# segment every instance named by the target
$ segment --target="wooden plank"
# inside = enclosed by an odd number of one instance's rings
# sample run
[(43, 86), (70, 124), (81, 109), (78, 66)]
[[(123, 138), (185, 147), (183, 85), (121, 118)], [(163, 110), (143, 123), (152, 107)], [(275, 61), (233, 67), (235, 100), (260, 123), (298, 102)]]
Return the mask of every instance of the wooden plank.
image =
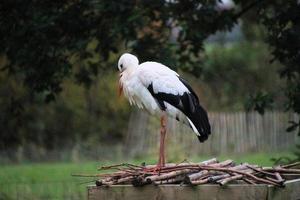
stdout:
[(196, 199), (200, 200), (217, 199), (225, 199), (235, 200), (242, 199), (251, 200), (262, 199), (266, 199), (268, 192), (268, 187), (265, 185), (229, 185), (225, 187), (222, 187), (218, 185), (204, 185), (192, 187), (192, 186), (169, 185), (155, 186), (151, 185), (142, 187), (133, 187), (129, 185), (124, 185), (120, 186), (103, 187), (89, 186), (88, 189), (88, 200), (122, 200), (126, 199), (135, 200), (141, 199), (146, 200), (185, 200)]
[(260, 199), (279, 200), (283, 199), (296, 200), (300, 200), (300, 178), (295, 180), (287, 181), (284, 188), (280, 188), (272, 186), (262, 185), (245, 185), (241, 184), (237, 185), (232, 184), (225, 187), (221, 187), (217, 185), (204, 185), (192, 187), (193, 186), (167, 185), (157, 186), (151, 185), (140, 187), (134, 187), (130, 185), (122, 185), (107, 187), (88, 186), (88, 200), (122, 200), (127, 199), (136, 200), (140, 199), (149, 200), (185, 200), (196, 199), (200, 200), (217, 199), (228, 199), (232, 200), (241, 199), (251, 200)]
[(291, 180), (286, 182), (284, 188), (280, 188), (272, 186), (269, 186), (268, 191), (268, 199), (271, 200), (299, 200), (300, 198), (300, 179), (295, 179), (297, 180)]

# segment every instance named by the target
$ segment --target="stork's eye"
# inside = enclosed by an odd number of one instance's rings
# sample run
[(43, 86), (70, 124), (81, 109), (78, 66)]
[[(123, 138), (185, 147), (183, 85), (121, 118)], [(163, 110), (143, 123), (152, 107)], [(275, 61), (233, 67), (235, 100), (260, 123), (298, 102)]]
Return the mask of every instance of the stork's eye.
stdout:
[(121, 63), (120, 68), (123, 69), (123, 64), (122, 65)]

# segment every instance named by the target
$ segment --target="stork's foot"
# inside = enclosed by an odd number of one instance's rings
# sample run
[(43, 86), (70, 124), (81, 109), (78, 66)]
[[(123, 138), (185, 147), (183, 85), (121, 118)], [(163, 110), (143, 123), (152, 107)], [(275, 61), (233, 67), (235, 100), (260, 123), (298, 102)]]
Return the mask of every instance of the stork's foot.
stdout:
[(158, 163), (155, 167), (147, 168), (144, 169), (144, 172), (148, 173), (159, 174), (160, 174), (160, 173), (163, 169), (165, 167), (159, 164)]

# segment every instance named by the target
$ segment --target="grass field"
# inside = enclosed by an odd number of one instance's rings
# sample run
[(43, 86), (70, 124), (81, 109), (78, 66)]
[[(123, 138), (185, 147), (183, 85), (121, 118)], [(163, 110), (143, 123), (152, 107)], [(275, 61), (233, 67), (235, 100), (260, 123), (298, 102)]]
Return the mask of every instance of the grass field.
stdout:
[[(97, 166), (108, 164), (108, 162), (85, 162), (83, 163), (52, 163), (32, 164), (8, 165), (0, 166), (0, 200), (5, 199), (82, 199), (86, 199), (86, 186), (89, 184), (93, 184), (93, 178), (82, 178), (72, 177), (71, 174), (81, 173), (88, 174), (93, 174), (97, 173)], [(270, 153), (266, 154), (264, 153), (244, 155), (242, 156), (221, 156), (217, 158), (220, 160), (224, 160), (229, 158), (234, 160), (238, 163), (242, 162), (255, 163), (260, 165), (269, 166), (273, 164), (271, 158), (282, 156), (291, 156), (291, 153), (287, 152), (282, 152), (280, 153)], [(209, 157), (198, 158), (194, 157), (190, 161), (199, 161), (211, 158)], [(146, 160), (133, 160), (132, 163), (139, 164)], [(155, 163), (155, 159), (146, 159), (150, 163)], [(116, 163), (125, 162), (123, 161), (116, 161)]]

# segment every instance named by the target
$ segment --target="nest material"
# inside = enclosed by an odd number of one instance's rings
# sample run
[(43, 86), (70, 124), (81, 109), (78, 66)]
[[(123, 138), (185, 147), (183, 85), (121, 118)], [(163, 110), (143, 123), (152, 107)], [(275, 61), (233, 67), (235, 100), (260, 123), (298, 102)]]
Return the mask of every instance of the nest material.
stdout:
[[(125, 163), (116, 165), (104, 166), (97, 169), (101, 171), (112, 170), (115, 172), (92, 175), (100, 179), (96, 181), (96, 186), (106, 186), (127, 184), (131, 184), (134, 186), (143, 186), (149, 184), (161, 185), (162, 184), (187, 184), (191, 185), (214, 184), (225, 185), (229, 183), (252, 184), (254, 185), (259, 184), (266, 184), (280, 187), (284, 186), (285, 180), (289, 180), (295, 178), (300, 178), (300, 169), (293, 168), (300, 165), (300, 162), (287, 165), (272, 167), (259, 167), (261, 166), (245, 163), (236, 165), (232, 160), (227, 160), (220, 162), (215, 158), (198, 163), (185, 162), (174, 164), (176, 163), (167, 163), (164, 167), (158, 168), (154, 165), (136, 165)], [(86, 176), (84, 175), (76, 175), (79, 176)]]

